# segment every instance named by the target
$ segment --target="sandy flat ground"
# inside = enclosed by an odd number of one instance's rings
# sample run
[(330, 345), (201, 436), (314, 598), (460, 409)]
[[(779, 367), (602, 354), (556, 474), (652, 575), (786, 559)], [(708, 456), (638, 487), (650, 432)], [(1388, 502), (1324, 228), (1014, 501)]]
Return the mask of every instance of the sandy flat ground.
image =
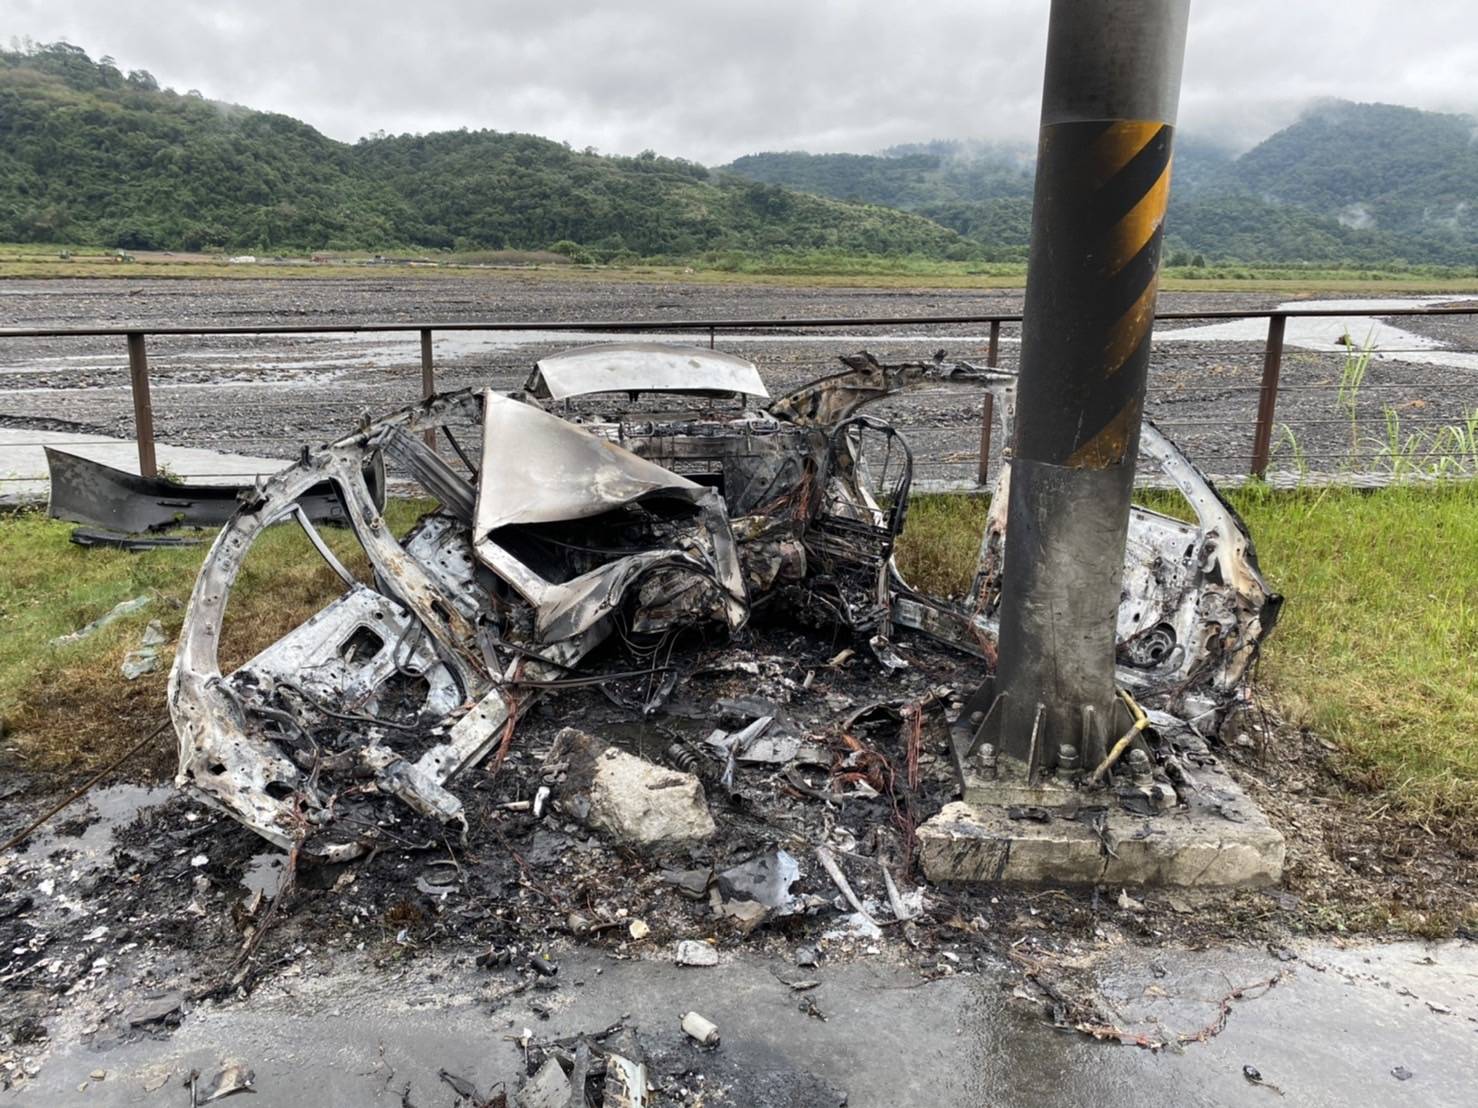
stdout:
[[(577, 281), (511, 275), (429, 281), (387, 275), (383, 278), (270, 280), (60, 280), (0, 282), (0, 326), (141, 326), (314, 324), (472, 320), (555, 321), (910, 317), (1020, 311), (1019, 291), (819, 288)], [(336, 438), (366, 411), (377, 414), (416, 400), (420, 386), (418, 337), (414, 334), (164, 337), (149, 340), (154, 409), (159, 442), (271, 458), (292, 459), (302, 443)], [(1378, 346), (1357, 401), (1356, 468), (1376, 468), (1389, 407), (1407, 434), (1455, 422), (1478, 407), (1478, 319), (1372, 319), (1291, 322), (1278, 411), (1274, 470), (1338, 471), (1350, 453), (1353, 432), (1335, 394), (1348, 351), (1341, 339)], [(1250, 454), (1266, 324), (1258, 322), (1163, 323), (1157, 333), (1148, 412), (1208, 473), (1229, 478), (1245, 472)], [(0, 339), (0, 426), (131, 437), (132, 419), (124, 345), (119, 338)], [(932, 327), (893, 325), (812, 332), (774, 327), (759, 333), (719, 335), (718, 347), (755, 360), (774, 395), (837, 368), (836, 355), (866, 348), (885, 359), (947, 357), (984, 361), (988, 329), (980, 324)], [(934, 387), (891, 399), (869, 410), (899, 427), (913, 447), (920, 482), (971, 480), (979, 447), (979, 393), (967, 387)], [(539, 356), (603, 337), (597, 333), (559, 335), (530, 331), (512, 334), (441, 332), (435, 343), (438, 387), (517, 388)], [(1266, 310), (1284, 301), (1277, 293), (1165, 293), (1161, 310)], [(1019, 355), (1018, 328), (1004, 327), (1000, 363), (1014, 367)], [(660, 340), (707, 344), (707, 331), (674, 326)], [(1418, 300), (1384, 297), (1370, 302), (1372, 311)]]

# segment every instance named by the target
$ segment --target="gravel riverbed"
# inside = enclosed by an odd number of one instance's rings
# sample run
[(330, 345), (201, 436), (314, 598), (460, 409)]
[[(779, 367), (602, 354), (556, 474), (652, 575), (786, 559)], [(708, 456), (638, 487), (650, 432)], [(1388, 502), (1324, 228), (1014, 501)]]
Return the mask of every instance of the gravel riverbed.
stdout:
[[(821, 288), (552, 279), (524, 274), (433, 280), (395, 275), (357, 279), (0, 281), (0, 326), (231, 326), (473, 320), (566, 320), (902, 317), (1020, 311), (1019, 290)], [(288, 459), (304, 444), (340, 435), (365, 411), (377, 414), (415, 400), (420, 386), (418, 337), (413, 333), (151, 337), (149, 343), (154, 417), (159, 441)], [(1353, 429), (1336, 393), (1349, 353), (1337, 342), (1346, 331), (1357, 346), (1375, 337), (1381, 351), (1369, 365), (1357, 402), (1357, 470), (1379, 473), (1388, 409), (1397, 413), (1403, 435), (1432, 432), (1478, 408), (1478, 324), (1472, 316), (1290, 323), (1276, 422), (1274, 472), (1336, 473), (1347, 467)], [(1250, 455), (1263, 353), (1263, 321), (1200, 324), (1166, 321), (1157, 332), (1148, 412), (1206, 471), (1220, 478), (1244, 474)], [(121, 337), (0, 340), (0, 425), (132, 436), (133, 410)], [(781, 328), (718, 337), (718, 347), (755, 360), (774, 395), (839, 368), (835, 355), (867, 348), (884, 360), (928, 357), (941, 348), (949, 358), (985, 361), (986, 325), (894, 326), (805, 331)], [(936, 386), (891, 399), (869, 409), (902, 430), (916, 452), (916, 479), (923, 484), (972, 481), (979, 447), (980, 393), (968, 387)], [(434, 346), (439, 389), (484, 385), (505, 391), (520, 386), (537, 357), (603, 336), (588, 334), (439, 332)], [(1283, 301), (1274, 293), (1165, 293), (1161, 310), (1268, 310)], [(1020, 352), (1018, 327), (1003, 327), (1000, 364), (1015, 367)], [(659, 338), (707, 345), (707, 331), (676, 329)]]

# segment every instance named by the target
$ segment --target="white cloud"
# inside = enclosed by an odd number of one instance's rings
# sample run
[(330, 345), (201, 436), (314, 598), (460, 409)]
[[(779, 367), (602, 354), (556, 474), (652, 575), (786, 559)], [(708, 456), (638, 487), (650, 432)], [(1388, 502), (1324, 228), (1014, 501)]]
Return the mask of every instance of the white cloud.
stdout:
[[(898, 142), (963, 137), (1032, 142), (1040, 93), (1047, 7), (1045, 0), (921, 0), (903, 4), (861, 0), (632, 0), (513, 2), (506, 0), (316, 0), (212, 0), (8, 0), (8, 28), (39, 41), (64, 39), (128, 68), (148, 68), (166, 85), (295, 116), (347, 142), (374, 131), (425, 131), (461, 127), (527, 131), (613, 153), (648, 149), (714, 163), (763, 148), (869, 151)], [(1309, 100), (1329, 96), (1465, 111), (1478, 106), (1471, 75), (1478, 66), (1478, 45), (1449, 0), (1195, 0), (1180, 113), (1182, 129), (1244, 147), (1290, 121)]]

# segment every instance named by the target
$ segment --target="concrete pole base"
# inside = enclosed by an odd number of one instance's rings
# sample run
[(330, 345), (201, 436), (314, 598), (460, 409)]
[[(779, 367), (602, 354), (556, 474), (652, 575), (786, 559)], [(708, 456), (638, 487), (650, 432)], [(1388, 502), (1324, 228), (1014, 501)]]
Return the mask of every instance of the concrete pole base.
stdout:
[(1259, 808), (1219, 766), (1200, 766), (1197, 776), (1198, 790), (1189, 793), (1189, 805), (1143, 816), (1126, 810), (1114, 794), (1079, 791), (1054, 786), (1025, 789), (980, 783), (966, 791), (968, 799), (950, 804), (917, 830), (922, 869), (931, 881), (1049, 885), (1111, 885), (1233, 889), (1271, 886), (1281, 881), (1285, 855), (1285, 841)]

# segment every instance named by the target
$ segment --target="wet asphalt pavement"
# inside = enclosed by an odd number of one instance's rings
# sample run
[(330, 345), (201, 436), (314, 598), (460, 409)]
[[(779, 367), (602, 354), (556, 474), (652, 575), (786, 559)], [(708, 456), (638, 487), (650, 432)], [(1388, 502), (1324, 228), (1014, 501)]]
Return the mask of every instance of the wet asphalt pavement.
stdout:
[[(104, 1049), (59, 1045), (28, 1088), (0, 1095), (0, 1105), (181, 1105), (190, 1102), (181, 1077), (196, 1068), (206, 1081), (232, 1060), (255, 1072), (255, 1106), (454, 1105), (457, 1095), (438, 1075), (444, 1069), (488, 1092), (502, 1082), (511, 1093), (521, 1081), (522, 1057), (517, 1040), (526, 1027), (547, 1039), (623, 1022), (637, 1027), (669, 1092), (727, 1089), (728, 1103), (762, 1106), (1037, 1106), (1250, 1105), (1472, 1105), (1478, 1071), (1478, 952), (1472, 945), (1399, 943), (1385, 946), (1304, 947), (1295, 961), (1280, 961), (1264, 950), (1122, 952), (1100, 976), (1100, 986), (1121, 1017), (1120, 1027), (1157, 1037), (1190, 1036), (1215, 1023), (1222, 996), (1281, 972), (1277, 986), (1234, 1001), (1224, 1030), (1200, 1042), (1156, 1052), (1051, 1028), (1038, 1002), (1013, 997), (1006, 968), (923, 983), (876, 958), (806, 971), (758, 956), (699, 970), (575, 949), (558, 954), (564, 987), (547, 1002), (533, 994), (490, 1005), (488, 975), (470, 967), (470, 957), (424, 958), (405, 969), (363, 973), (354, 965), (281, 975), (244, 1002), (193, 1010), (173, 1036)], [(676, 1031), (681, 1014), (695, 1008), (719, 1026), (723, 1043), (710, 1055)], [(805, 1012), (778, 976), (820, 978), (821, 986), (807, 993), (826, 1020)], [(552, 1008), (543, 1019), (529, 1001)]]

